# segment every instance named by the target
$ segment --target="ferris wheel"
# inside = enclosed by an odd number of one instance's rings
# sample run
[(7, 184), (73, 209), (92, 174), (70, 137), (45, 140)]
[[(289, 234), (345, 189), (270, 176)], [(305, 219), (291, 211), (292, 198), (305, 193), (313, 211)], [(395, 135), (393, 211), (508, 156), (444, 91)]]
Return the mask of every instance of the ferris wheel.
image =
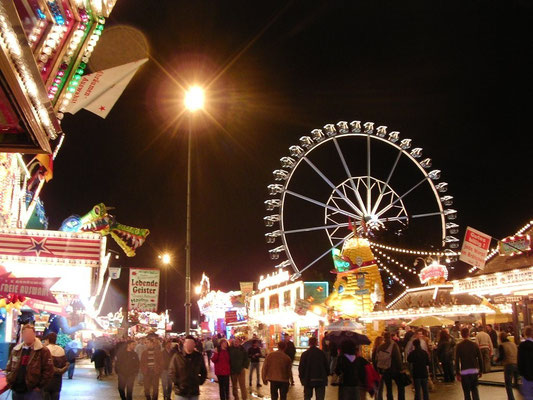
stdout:
[[(372, 246), (378, 263), (397, 282), (406, 286), (404, 279), (393, 272), (392, 266), (416, 274), (414, 269), (389, 256), (386, 252), (391, 251), (407, 254), (445, 256), (448, 263), (457, 256), (459, 226), (455, 222), (457, 211), (451, 208), (454, 198), (448, 193), (448, 184), (441, 180), (441, 170), (432, 168), (432, 159), (422, 156), (423, 148), (413, 146), (412, 139), (401, 137), (398, 131), (387, 132), (387, 126), (374, 127), (374, 122), (342, 121), (335, 124), (327, 124), (321, 129), (312, 130), (310, 136), (300, 137), (299, 144), (288, 147), (290, 155), (280, 158), (281, 168), (273, 171), (275, 183), (268, 185), (269, 199), (265, 201), (266, 210), (274, 213), (264, 217), (265, 226), (273, 230), (265, 234), (266, 243), (278, 245), (268, 251), (272, 260), (284, 259), (275, 267), (294, 269), (293, 279), (299, 278), (303, 272), (324, 260), (336, 248), (355, 235), (367, 238)], [(410, 250), (404, 248), (414, 243), (435, 251)], [(302, 250), (301, 243), (307, 243), (307, 248)], [(310, 240), (310, 233), (316, 236)]]

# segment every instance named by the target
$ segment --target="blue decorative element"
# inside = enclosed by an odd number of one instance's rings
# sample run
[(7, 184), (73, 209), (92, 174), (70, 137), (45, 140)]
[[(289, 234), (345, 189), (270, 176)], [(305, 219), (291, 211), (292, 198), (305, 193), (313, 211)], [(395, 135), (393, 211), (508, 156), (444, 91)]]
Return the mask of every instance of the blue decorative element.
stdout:
[(78, 232), (81, 228), (81, 217), (78, 215), (72, 215), (70, 216), (64, 220), (60, 228), (60, 231), (69, 232)]
[(39, 19), (46, 19), (46, 17), (42, 10), (39, 8), (37, 8), (36, 11), (37, 15)]

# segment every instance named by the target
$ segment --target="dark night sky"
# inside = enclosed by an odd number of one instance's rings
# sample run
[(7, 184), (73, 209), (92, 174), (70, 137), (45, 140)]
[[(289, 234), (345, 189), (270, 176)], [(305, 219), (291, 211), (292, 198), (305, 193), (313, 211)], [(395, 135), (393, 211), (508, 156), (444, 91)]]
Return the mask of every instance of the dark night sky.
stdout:
[[(532, 7), (528, 1), (471, 2), (313, 1), (274, 1), (120, 1), (108, 23), (131, 25), (145, 32), (153, 55), (180, 84), (208, 82), (253, 39), (257, 38), (210, 87), (208, 109), (219, 125), (204, 117), (196, 118), (193, 157), (193, 283), (198, 281), (202, 271), (207, 272), (215, 289), (238, 289), (238, 281), (257, 280), (259, 275), (273, 271), (263, 236), (267, 231), (262, 222), (268, 184), (272, 182), (272, 170), (279, 167), (279, 158), (288, 154), (288, 147), (315, 128), (342, 120), (373, 121), (410, 138), (430, 156), (450, 186), (462, 226), (469, 225), (500, 238), (515, 231), (531, 217), (532, 193), (530, 183), (532, 81), (530, 77), (533, 57)], [(85, 111), (65, 118), (63, 126), (68, 135), (55, 165), (55, 176), (42, 193), (52, 229), (58, 228), (62, 220), (72, 213), (84, 213), (99, 201), (115, 207), (118, 220), (124, 224), (149, 228), (152, 232), (136, 258), (114, 261), (121, 266), (157, 267), (157, 254), (168, 250), (174, 254), (175, 266), (169, 282), (169, 299), (179, 326), (182, 320), (185, 227), (186, 123), (170, 123), (182, 109), (180, 89), (151, 61), (141, 69), (105, 121)], [(126, 272), (110, 293), (109, 310), (126, 298)], [(328, 278), (328, 261), (307, 277)], [(458, 264), (455, 273), (463, 276), (466, 267)]]

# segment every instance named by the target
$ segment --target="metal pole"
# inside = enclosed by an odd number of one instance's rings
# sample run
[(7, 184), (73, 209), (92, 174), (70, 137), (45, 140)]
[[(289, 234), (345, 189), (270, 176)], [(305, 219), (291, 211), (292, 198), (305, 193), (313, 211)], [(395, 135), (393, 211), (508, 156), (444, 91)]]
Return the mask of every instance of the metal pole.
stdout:
[(168, 270), (169, 266), (168, 263), (165, 267), (165, 303), (165, 310), (168, 310), (167, 295), (168, 277)]
[(186, 221), (186, 266), (185, 289), (186, 300), (185, 301), (185, 329), (186, 335), (190, 335), (191, 319), (191, 299), (190, 292), (191, 288), (190, 275), (191, 239), (191, 149), (192, 127), (192, 113), (189, 116), (188, 143), (187, 170), (187, 195), (186, 206), (187, 210)]

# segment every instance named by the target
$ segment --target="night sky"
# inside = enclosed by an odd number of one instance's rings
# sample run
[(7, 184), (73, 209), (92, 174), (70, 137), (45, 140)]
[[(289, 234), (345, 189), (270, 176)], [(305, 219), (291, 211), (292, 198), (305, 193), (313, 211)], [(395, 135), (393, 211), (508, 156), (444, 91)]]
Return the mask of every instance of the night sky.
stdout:
[[(215, 289), (238, 290), (238, 281), (253, 281), (274, 269), (263, 234), (273, 229), (264, 228), (266, 186), (273, 182), (272, 171), (279, 168), (279, 158), (288, 155), (288, 147), (315, 128), (342, 120), (372, 121), (401, 132), (402, 138), (412, 138), (448, 182), (462, 228), (469, 225), (498, 238), (513, 233), (530, 219), (533, 198), (531, 188), (531, 131), (533, 35), (531, 3), (523, 1), (468, 2), (318, 1), (198, 1), (194, 2), (119, 0), (108, 23), (130, 25), (146, 33), (152, 55), (176, 81), (171, 80), (152, 60), (141, 68), (105, 121), (86, 111), (64, 117), (63, 128), (68, 135), (55, 164), (54, 178), (45, 188), (42, 196), (52, 229), (58, 229), (62, 220), (73, 213), (83, 214), (100, 201), (117, 208), (113, 212), (122, 224), (150, 228), (151, 234), (134, 259), (113, 260), (112, 266), (158, 267), (157, 255), (168, 250), (175, 257), (169, 279), (169, 304), (178, 328), (182, 328), (185, 222), (187, 118), (174, 118), (182, 112), (182, 88), (192, 84), (209, 84), (207, 109), (210, 114), (194, 117), (192, 236), (192, 283), (196, 284), (205, 270)], [(127, 303), (127, 271), (123, 270), (123, 277), (113, 285), (105, 312)], [(310, 270), (303, 278), (333, 280), (330, 257)], [(295, 206), (290, 217), (301, 227), (307, 226), (305, 211)], [(468, 265), (457, 263), (452, 277), (465, 276)], [(399, 240), (398, 244), (415, 249), (420, 243), (412, 234), (409, 242)], [(314, 191), (317, 187), (302, 173), (301, 187)], [(425, 197), (413, 194), (413, 205), (424, 206)], [(304, 247), (323, 246), (319, 239), (308, 239)], [(397, 179), (412, 179), (411, 172), (403, 168)], [(358, 150), (355, 144), (344, 149), (357, 159)], [(431, 220), (415, 236), (433, 228)], [(321, 165), (335, 162), (324, 154)], [(400, 293), (397, 284), (391, 293)]]

